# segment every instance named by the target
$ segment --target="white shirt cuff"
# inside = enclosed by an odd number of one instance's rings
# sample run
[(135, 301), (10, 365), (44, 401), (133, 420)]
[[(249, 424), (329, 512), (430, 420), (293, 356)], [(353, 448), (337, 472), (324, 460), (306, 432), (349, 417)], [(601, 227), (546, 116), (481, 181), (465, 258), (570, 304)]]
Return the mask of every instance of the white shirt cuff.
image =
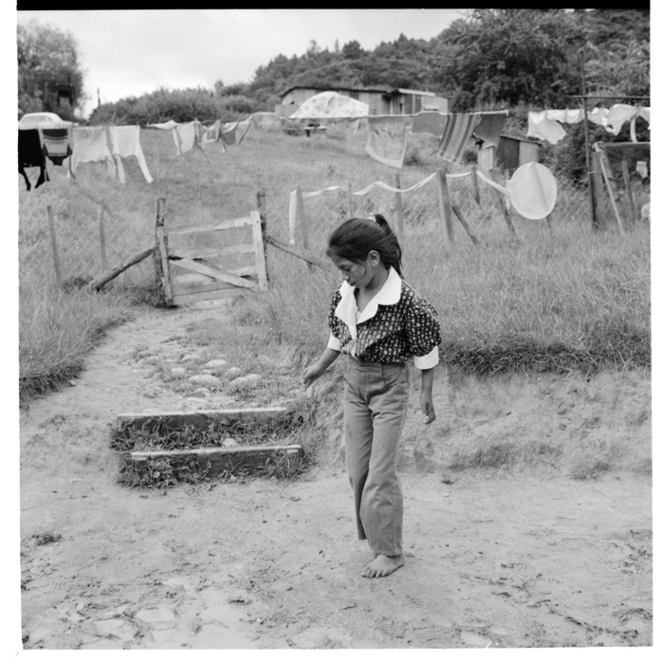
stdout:
[(416, 356), (414, 358), (414, 367), (421, 370), (428, 369), (436, 366), (439, 362), (439, 358), (438, 347), (436, 346), (429, 354), (420, 357)]
[(340, 352), (341, 352), (341, 342), (332, 334), (330, 334), (329, 340), (327, 346), (327, 348)]

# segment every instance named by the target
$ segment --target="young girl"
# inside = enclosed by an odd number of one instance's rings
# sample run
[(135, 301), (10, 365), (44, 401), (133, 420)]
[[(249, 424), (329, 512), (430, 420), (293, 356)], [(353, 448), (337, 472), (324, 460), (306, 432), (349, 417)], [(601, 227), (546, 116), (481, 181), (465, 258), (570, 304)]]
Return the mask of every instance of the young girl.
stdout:
[(331, 333), (327, 347), (319, 359), (305, 370), (303, 377), (305, 387), (319, 378), (343, 352), (349, 356), (346, 369), (343, 402), (346, 466), (354, 496), (358, 539), (367, 539), (375, 558), (361, 572), (364, 577), (385, 577), (403, 565), (402, 532), (403, 498), (396, 471), (398, 442), (404, 425), (407, 411), (409, 376), (407, 361), (414, 357), (414, 366), (422, 371), (421, 408), (428, 425), (436, 418), (432, 397), (434, 369), (438, 362), (438, 345), (441, 340), (437, 311), (401, 278), (401, 250), (397, 238), (381, 214), (371, 219), (351, 218), (340, 225), (330, 236), (327, 255), (340, 271), (344, 280), (332, 298), (328, 318)]

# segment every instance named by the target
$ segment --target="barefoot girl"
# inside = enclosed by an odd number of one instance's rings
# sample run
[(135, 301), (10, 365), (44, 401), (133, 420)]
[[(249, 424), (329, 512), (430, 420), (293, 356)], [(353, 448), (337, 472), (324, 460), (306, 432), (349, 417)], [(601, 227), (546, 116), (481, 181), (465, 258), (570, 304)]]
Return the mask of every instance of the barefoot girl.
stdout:
[(428, 425), (436, 418), (432, 397), (434, 369), (438, 362), (438, 345), (441, 340), (438, 316), (432, 305), (418, 295), (401, 277), (401, 250), (397, 238), (383, 217), (377, 214), (374, 219), (351, 218), (340, 225), (330, 236), (327, 254), (341, 273), (344, 281), (333, 296), (328, 316), (331, 333), (327, 347), (319, 359), (305, 370), (303, 380), (306, 387), (321, 376), (342, 352), (349, 356), (346, 369), (343, 401), (346, 466), (354, 495), (358, 539), (367, 539), (375, 558), (361, 571), (364, 577), (384, 577), (403, 565), (402, 534), (403, 499), (396, 471), (398, 443), (407, 413), (409, 377), (407, 361), (414, 357), (414, 366), (422, 372), (421, 409)]

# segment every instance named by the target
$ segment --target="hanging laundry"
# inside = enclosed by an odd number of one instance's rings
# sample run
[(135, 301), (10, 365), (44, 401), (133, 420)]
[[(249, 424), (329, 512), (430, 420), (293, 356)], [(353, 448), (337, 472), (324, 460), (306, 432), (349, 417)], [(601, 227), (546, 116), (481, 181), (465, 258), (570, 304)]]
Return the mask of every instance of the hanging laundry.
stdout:
[(592, 111), (588, 112), (588, 120), (593, 123), (600, 126), (606, 127), (609, 110), (607, 108), (603, 108), (595, 107)]
[(202, 124), (195, 120), (192, 122), (177, 124), (173, 131), (174, 140), (179, 156), (195, 149), (199, 149), (207, 158), (207, 155), (201, 144), (202, 132)]
[(428, 133), (442, 138), (447, 122), (447, 114), (433, 111), (425, 111), (414, 114), (411, 131), (413, 133)]
[(222, 129), (220, 133), (220, 138), (225, 145), (234, 145), (236, 142), (236, 138), (235, 134), (237, 125), (237, 123), (230, 129)]
[(497, 146), (499, 142), (501, 133), (508, 115), (508, 110), (503, 111), (495, 111), (479, 113), (480, 117), (477, 125), (474, 131), (474, 137), (482, 142), (484, 147), (493, 145)]
[(40, 128), (39, 129), (44, 154), (57, 166), (61, 166), (65, 159), (69, 157), (72, 152), (70, 141), (70, 130), (66, 128)]
[(31, 183), (25, 171), (25, 167), (40, 167), (40, 172), (35, 188), (37, 188), (46, 181), (50, 181), (46, 168), (46, 161), (42, 146), (38, 129), (18, 129), (18, 171), (23, 177), (25, 181), (27, 190), (31, 190)]
[(567, 133), (558, 122), (547, 115), (548, 111), (535, 112), (532, 111), (528, 113), (528, 122), (527, 137), (532, 137), (555, 144), (565, 137)]
[(572, 124), (580, 123), (583, 119), (583, 109), (567, 109), (561, 110), (551, 109), (545, 111), (547, 119), (553, 120), (558, 122)]
[(221, 124), (220, 120), (216, 120), (213, 124), (207, 127), (204, 127), (203, 139), (202, 140), (203, 143), (212, 142), (218, 142), (220, 138)]
[(637, 106), (636, 107), (625, 104), (614, 104), (608, 112), (606, 130), (615, 135), (619, 134), (625, 122), (630, 122), (630, 138), (632, 142), (637, 142), (635, 128), (635, 122), (638, 117), (643, 118), (650, 126), (650, 108)]
[(115, 177), (115, 164), (110, 150), (108, 146), (107, 136), (105, 127), (75, 127), (73, 131), (73, 147), (70, 165), (71, 173), (74, 174), (80, 162), (81, 163), (106, 161), (108, 170), (109, 176)]
[(153, 179), (148, 169), (145, 157), (140, 144), (140, 126), (114, 126), (109, 128), (109, 132), (111, 140), (111, 151), (114, 157), (118, 172), (119, 181), (124, 184), (125, 182), (125, 174), (122, 159), (131, 156), (135, 156), (143, 174), (147, 182), (151, 183)]
[(480, 118), (480, 113), (449, 113), (445, 130), (438, 148), (441, 157), (449, 162), (458, 163), (462, 160), (463, 151), (468, 141), (478, 125)]
[(221, 128), (220, 137), (226, 145), (231, 145), (236, 144), (236, 131), (240, 123), (241, 119), (234, 122), (225, 123)]
[[(528, 113), (528, 127), (527, 136), (532, 137), (555, 144), (567, 135), (560, 123), (575, 124), (583, 122), (583, 109), (566, 109), (562, 110), (551, 109), (537, 112), (532, 111)], [(603, 127), (613, 135), (618, 135), (625, 122), (630, 122), (630, 137), (632, 142), (636, 142), (635, 125), (636, 118), (641, 117), (650, 125), (650, 109), (622, 104), (615, 104), (609, 109), (597, 107), (587, 113), (588, 121)]]
[(402, 168), (405, 155), (408, 131), (412, 122), (410, 117), (402, 116), (368, 116), (369, 133), (365, 150), (367, 154), (376, 160), (391, 167)]

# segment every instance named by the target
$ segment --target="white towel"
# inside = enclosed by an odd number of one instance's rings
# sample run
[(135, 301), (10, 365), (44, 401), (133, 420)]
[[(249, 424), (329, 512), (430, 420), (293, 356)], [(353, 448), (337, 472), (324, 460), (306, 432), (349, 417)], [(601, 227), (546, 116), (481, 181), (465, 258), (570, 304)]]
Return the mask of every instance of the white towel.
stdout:
[(147, 182), (151, 183), (153, 179), (149, 171), (140, 143), (140, 126), (115, 126), (109, 128), (113, 153), (118, 170), (118, 176), (121, 183), (125, 184), (125, 175), (121, 158), (135, 156), (138, 160), (139, 165)]
[(109, 149), (105, 127), (75, 127), (73, 131), (73, 145), (71, 159), (71, 173), (75, 173), (78, 164), (84, 162), (90, 162), (107, 161), (109, 176), (115, 177), (115, 164), (111, 153)]

